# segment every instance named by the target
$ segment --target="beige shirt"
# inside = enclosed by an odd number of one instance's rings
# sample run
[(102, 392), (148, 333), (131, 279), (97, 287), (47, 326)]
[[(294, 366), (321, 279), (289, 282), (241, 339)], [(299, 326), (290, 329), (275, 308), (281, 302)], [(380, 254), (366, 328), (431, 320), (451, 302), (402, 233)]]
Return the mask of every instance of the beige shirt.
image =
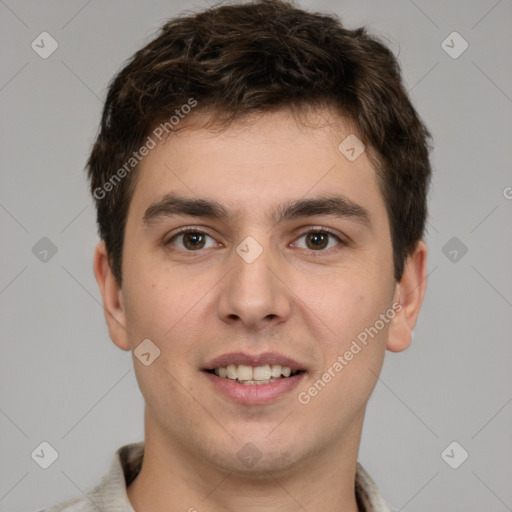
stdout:
[[(126, 489), (137, 476), (142, 464), (144, 442), (126, 444), (117, 450), (108, 471), (102, 478), (99, 484), (84, 495), (66, 501), (38, 512), (135, 512), (128, 498)], [(382, 499), (374, 482), (362, 466), (358, 462), (356, 476), (356, 495), (361, 512), (392, 512)]]

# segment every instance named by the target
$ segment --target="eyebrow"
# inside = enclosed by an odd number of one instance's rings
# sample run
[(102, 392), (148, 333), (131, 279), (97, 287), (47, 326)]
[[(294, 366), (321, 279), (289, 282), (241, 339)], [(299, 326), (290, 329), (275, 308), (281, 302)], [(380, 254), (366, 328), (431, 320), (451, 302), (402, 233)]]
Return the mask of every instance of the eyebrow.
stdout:
[[(294, 200), (279, 205), (269, 216), (269, 220), (277, 224), (284, 221), (320, 215), (327, 215), (342, 218), (351, 218), (367, 227), (371, 227), (370, 216), (367, 209), (342, 195), (325, 195), (320, 197)], [(169, 193), (146, 209), (142, 221), (145, 226), (149, 227), (160, 219), (176, 216), (182, 216), (205, 217), (221, 221), (225, 221), (238, 214), (238, 210), (231, 212), (222, 204), (214, 200), (199, 198), (192, 198), (181, 196), (175, 193)]]

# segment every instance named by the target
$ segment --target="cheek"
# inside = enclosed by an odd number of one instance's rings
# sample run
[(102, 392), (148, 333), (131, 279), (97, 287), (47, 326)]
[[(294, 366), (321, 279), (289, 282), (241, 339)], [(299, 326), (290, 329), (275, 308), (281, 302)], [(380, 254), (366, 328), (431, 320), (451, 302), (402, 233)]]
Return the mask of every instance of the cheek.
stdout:
[(133, 350), (144, 340), (149, 339), (159, 350), (158, 356), (148, 367), (134, 360), (137, 379), (142, 393), (148, 404), (154, 408), (160, 408), (162, 412), (166, 410), (173, 411), (183, 390), (180, 382), (186, 383), (189, 370), (188, 365), (194, 351), (194, 344), (189, 342), (195, 333), (191, 333), (191, 327), (199, 320), (195, 318), (193, 306), (198, 300), (197, 294), (182, 294), (180, 286), (174, 286), (167, 282), (155, 280), (148, 275), (137, 278), (134, 274), (128, 286), (127, 282), (126, 320)]
[(149, 286), (141, 279), (131, 283), (126, 288), (126, 293), (125, 306), (127, 326), (131, 334), (138, 338), (142, 336), (146, 338), (155, 339), (160, 339), (172, 325), (172, 316), (168, 313), (173, 311), (172, 304), (169, 304), (169, 295), (155, 284)]
[(374, 388), (384, 360), (387, 335), (390, 323), (383, 322), (379, 317), (391, 308), (384, 299), (361, 289), (349, 299), (348, 293), (337, 301), (336, 307), (323, 311), (325, 320), (329, 325), (329, 336), (318, 337), (323, 354), (321, 366), (317, 367), (308, 382), (308, 386), (301, 389), (297, 398), (300, 404), (307, 404), (305, 412), (320, 416), (330, 409), (334, 419), (334, 430), (342, 430), (347, 419), (354, 416), (366, 403)]
[(330, 340), (336, 345), (343, 344), (347, 339), (355, 336), (363, 329), (372, 325), (389, 306), (388, 302), (391, 295), (392, 286), (388, 282), (384, 282), (383, 275), (374, 273), (370, 276), (366, 270), (359, 272), (352, 271), (332, 272), (320, 279), (313, 280), (308, 275), (295, 285), (296, 294), (306, 307), (302, 309), (311, 319), (316, 318), (325, 331), (325, 339)]
[(130, 331), (140, 336), (164, 340), (168, 338), (186, 316), (188, 311), (192, 309), (200, 296), (198, 288), (193, 286), (178, 272), (164, 272), (156, 265), (144, 267), (142, 260), (139, 264), (126, 265), (125, 283), (123, 287), (125, 298), (126, 321)]
[[(333, 403), (354, 413), (369, 397), (374, 387), (384, 359), (386, 342), (390, 319), (383, 323), (379, 316), (386, 313), (391, 306), (389, 302), (390, 288), (382, 276), (374, 275), (372, 280), (365, 276), (352, 274), (337, 278), (333, 277), (323, 291), (310, 298), (309, 306), (322, 320), (322, 332), (317, 334), (317, 346), (322, 353), (321, 364), (315, 369), (315, 373), (310, 381), (314, 385), (305, 390), (304, 400), (314, 402), (312, 409), (320, 414), (324, 407), (328, 407)], [(340, 409), (340, 421), (343, 414)]]
[(188, 382), (190, 371), (189, 365), (195, 360), (198, 344), (205, 334), (205, 324), (207, 320), (204, 313), (204, 307), (208, 302), (204, 300), (205, 290), (209, 289), (205, 283), (205, 288), (190, 283), (190, 279), (176, 273), (171, 277), (158, 279), (149, 272), (144, 274), (139, 270), (139, 275), (133, 274), (126, 291), (126, 321), (133, 349), (144, 339), (149, 339), (158, 347), (160, 354), (155, 363), (161, 373), (145, 372), (145, 367), (140, 371), (141, 384), (145, 378), (154, 381), (151, 386), (168, 386), (173, 376), (179, 378), (180, 382)]

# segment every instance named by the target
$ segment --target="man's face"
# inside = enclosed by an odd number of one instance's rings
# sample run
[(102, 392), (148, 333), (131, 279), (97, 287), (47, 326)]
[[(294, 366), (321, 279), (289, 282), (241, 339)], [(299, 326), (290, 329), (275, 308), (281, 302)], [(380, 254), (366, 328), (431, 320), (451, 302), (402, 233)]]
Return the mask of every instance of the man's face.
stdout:
[[(134, 359), (137, 378), (147, 405), (147, 428), (175, 451), (227, 470), (253, 471), (286, 469), (332, 450), (360, 431), (366, 405), (382, 365), (391, 321), (375, 332), (376, 322), (397, 300), (389, 222), (375, 172), (364, 152), (352, 162), (337, 147), (353, 131), (338, 118), (325, 111), (316, 128), (298, 124), (288, 111), (264, 115), (251, 124), (234, 125), (218, 133), (203, 129), (185, 129), (151, 151), (142, 163), (127, 219), (123, 252), (123, 282), (121, 299), (126, 333), (114, 340), (120, 347), (133, 350), (146, 338), (160, 349), (160, 356), (147, 366)], [(234, 353), (254, 357), (252, 366), (265, 366), (281, 356), (293, 360), (300, 374), (265, 384), (244, 384), (214, 374), (215, 358)], [(184, 199), (215, 202), (228, 212), (227, 218), (191, 215), (201, 209), (171, 214), (168, 203), (155, 206), (171, 194)], [(293, 202), (341, 198), (342, 207), (336, 211), (302, 209), (280, 219), (276, 216)], [(243, 448), (261, 458), (252, 467), (236, 454)], [(365, 345), (358, 340), (359, 352), (352, 343), (369, 327), (375, 328)], [(243, 359), (228, 355), (221, 365), (235, 364)], [(323, 386), (317, 382), (331, 368), (330, 376)], [(177, 234), (180, 228), (189, 228), (193, 233)], [(353, 358), (343, 357), (352, 348)], [(266, 368), (256, 371), (264, 376)]]

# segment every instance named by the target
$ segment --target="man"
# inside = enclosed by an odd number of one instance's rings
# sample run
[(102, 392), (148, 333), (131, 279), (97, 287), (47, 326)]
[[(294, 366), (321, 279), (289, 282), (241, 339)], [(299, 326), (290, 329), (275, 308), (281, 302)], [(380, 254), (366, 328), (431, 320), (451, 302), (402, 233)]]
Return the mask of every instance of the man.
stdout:
[(408, 348), (426, 288), (426, 246), (422, 240), (430, 175), (428, 133), (403, 90), (398, 64), (389, 50), (362, 29), (346, 30), (335, 17), (309, 13), (279, 0), (217, 7), (167, 22), (156, 39), (138, 52), (110, 85), (99, 134), (88, 162), (91, 190), (96, 202), (101, 240), (95, 251), (94, 272), (101, 291), (110, 337), (120, 349), (133, 351), (136, 376), (145, 400), (145, 442), (121, 447), (101, 483), (87, 494), (47, 510), (60, 511), (307, 511), (381, 512), (389, 510), (373, 482), (357, 460), (366, 405), (376, 383), (386, 350), (398, 352)]

